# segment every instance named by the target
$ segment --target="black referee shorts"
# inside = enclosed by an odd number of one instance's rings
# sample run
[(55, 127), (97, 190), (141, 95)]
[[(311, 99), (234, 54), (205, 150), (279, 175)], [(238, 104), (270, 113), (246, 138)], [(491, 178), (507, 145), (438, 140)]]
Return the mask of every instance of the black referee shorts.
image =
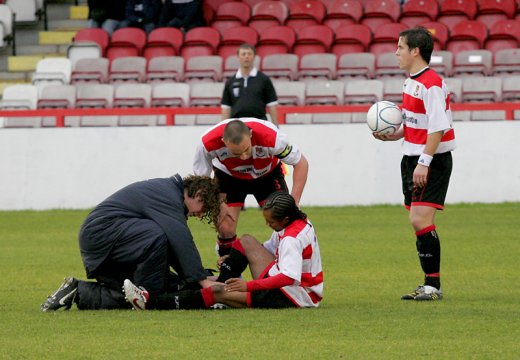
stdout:
[(288, 188), (284, 176), (281, 163), (279, 163), (272, 171), (261, 177), (249, 180), (239, 179), (231, 176), (218, 169), (214, 168), (215, 177), (218, 181), (220, 192), (226, 194), (226, 202), (228, 206), (243, 206), (247, 195), (252, 194), (260, 205), (262, 205), (269, 195), (276, 191), (283, 191), (288, 192)]
[(428, 177), (426, 185), (422, 188), (414, 187), (413, 182), (413, 174), (418, 162), (419, 156), (403, 156), (401, 163), (402, 188), (404, 196), (405, 207), (408, 208), (411, 206), (427, 206), (434, 207), (441, 210), (444, 209), (444, 204), (449, 184), (452, 168), (452, 156), (450, 152), (439, 154), (435, 154), (429, 167)]

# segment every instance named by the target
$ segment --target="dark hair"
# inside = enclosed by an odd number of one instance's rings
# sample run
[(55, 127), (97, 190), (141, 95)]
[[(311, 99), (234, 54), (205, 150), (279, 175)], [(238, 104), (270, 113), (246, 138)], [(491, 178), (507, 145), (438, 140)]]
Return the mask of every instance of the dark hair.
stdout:
[(286, 217), (290, 218), (289, 219), (289, 223), (291, 223), (295, 220), (300, 219), (304, 220), (308, 216), (300, 210), (297, 205), (293, 197), (289, 193), (278, 191), (271, 194), (266, 200), (263, 206), (263, 210), (271, 211), (272, 218), (278, 221), (282, 220)]
[(419, 26), (412, 29), (408, 29), (401, 32), (398, 36), (405, 38), (408, 46), (410, 50), (414, 48), (418, 48), (420, 52), (421, 57), (429, 64), (433, 50), (434, 46), (434, 42), (432, 34), (425, 28)]
[(238, 55), (241, 49), (247, 49), (252, 50), (254, 55), (256, 55), (256, 49), (254, 45), (247, 43), (242, 43), (237, 50), (237, 55)]
[(250, 136), (250, 129), (245, 123), (240, 120), (232, 120), (225, 126), (223, 134), (223, 141), (229, 141), (234, 144), (240, 144), (245, 136)]
[(199, 195), (203, 202), (203, 212), (204, 214), (200, 221), (217, 224), (220, 210), (221, 201), (219, 188), (215, 179), (205, 176), (201, 176), (189, 175), (183, 179), (184, 188), (187, 192), (188, 196), (193, 198)]

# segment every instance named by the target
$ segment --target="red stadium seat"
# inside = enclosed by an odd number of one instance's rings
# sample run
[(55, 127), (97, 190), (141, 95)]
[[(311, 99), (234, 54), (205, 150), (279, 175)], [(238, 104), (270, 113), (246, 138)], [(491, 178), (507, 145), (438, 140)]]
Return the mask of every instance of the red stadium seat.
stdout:
[(275, 26), (267, 29), (263, 31), (260, 35), (259, 41), (257, 44), (257, 54), (261, 56), (262, 58), (268, 55), (280, 53), (289, 53), (292, 51), (294, 44), (296, 40), (296, 35), (293, 29), (289, 27), (285, 26)]
[(476, 0), (446, 0), (441, 3), (441, 9), (436, 21), (442, 23), (446, 25), (451, 32), (455, 25), (461, 21), (466, 20), (473, 20), (478, 12), (478, 4)]
[(219, 6), (224, 3), (230, 2), (234, 2), (234, 0), (204, 0), (204, 4), (206, 4), (215, 12), (216, 12)]
[(307, 54), (324, 53), (328, 52), (334, 40), (334, 35), (331, 29), (325, 25), (311, 25), (313, 26), (308, 26), (302, 29), (298, 32), (298, 36), (293, 48), (293, 53), (301, 57)]
[(364, 7), (364, 14), (361, 20), (361, 24), (367, 25), (373, 32), (379, 26), (383, 24), (388, 23), (397, 22), (401, 13), (400, 6), (398, 1), (386, 0), (366, 0)]
[(248, 22), (251, 14), (251, 10), (249, 6), (245, 3), (236, 1), (238, 2), (232, 2), (224, 3), (219, 6), (212, 22), (211, 26), (219, 31), (221, 35), (229, 28), (237, 27), (246, 25)]
[(514, 18), (516, 7), (515, 0), (481, 0), (479, 4), (479, 10), (475, 20), (477, 20), (484, 23), (490, 30), (493, 24), (500, 20), (510, 19)]
[(258, 36), (257, 31), (250, 27), (243, 26), (241, 27), (236, 27), (228, 29), (224, 32), (218, 50), (218, 54), (224, 59), (232, 55), (236, 55), (239, 45), (246, 43), (256, 46), (258, 40)]
[(327, 14), (324, 20), (323, 19), (323, 24), (328, 26), (335, 31), (339, 29), (342, 26), (349, 24), (359, 23), (360, 20), (363, 14), (363, 7), (362, 3), (358, 0), (335, 0), (327, 5)]
[(119, 57), (136, 56), (141, 56), (144, 47), (146, 43), (146, 34), (144, 30), (137, 28), (129, 28), (117, 29), (112, 35), (106, 55), (111, 60)]
[(190, 30), (186, 33), (184, 43), (181, 49), (181, 55), (185, 58), (186, 62), (191, 56), (204, 56), (215, 55), (221, 38), (220, 33), (216, 29), (209, 27), (198, 27)]
[(98, 44), (104, 57), (105, 53), (106, 55), (106, 50), (108, 46), (110, 41), (110, 37), (108, 33), (102, 29), (98, 28), (85, 28), (78, 31), (74, 37), (73, 43), (80, 42), (93, 42)]
[(430, 31), (433, 36), (434, 40), (434, 49), (439, 51), (445, 49), (445, 46), (448, 39), (449, 31), (446, 25), (438, 22), (427, 22), (420, 25), (424, 27)]
[(160, 56), (175, 56), (179, 54), (183, 41), (183, 33), (179, 29), (171, 27), (156, 28), (148, 35), (148, 39), (143, 52), (144, 57), (149, 59)]
[(202, 6), (203, 10), (203, 15), (205, 23), (206, 24), (210, 24), (213, 22), (214, 14), (215, 16), (215, 11), (208, 3), (204, 2), (203, 2)]
[(500, 20), (495, 23), (491, 28), (488, 36), (485, 42), (485, 48), (493, 52), (504, 49), (512, 49), (520, 47), (520, 20), (506, 19), (508, 20)]
[(344, 54), (349, 53), (368, 52), (368, 47), (372, 39), (372, 32), (368, 26), (360, 24), (351, 24), (340, 27), (336, 32), (335, 40), (332, 45), (331, 52), (335, 54), (339, 57)]
[(388, 52), (395, 52), (397, 48), (397, 44), (399, 37), (400, 32), (405, 30), (408, 28), (403, 24), (399, 23), (391, 23), (387, 24), (384, 24), (378, 27), (374, 32), (372, 41), (369, 47), (369, 52), (373, 53), (376, 57), (380, 54)]
[(402, 12), (398, 22), (405, 25), (410, 28), (412, 28), (422, 23), (431, 21), (435, 21), (439, 12), (439, 6), (437, 0), (408, 0), (403, 6)]
[(487, 36), (487, 28), (483, 23), (473, 20), (466, 20), (455, 25), (445, 48), (450, 51), (456, 56), (457, 53), (461, 51), (482, 49), (484, 46), (484, 42)]
[(283, 25), (288, 17), (288, 8), (286, 4), (280, 1), (268, 0), (257, 3), (252, 9), (251, 17), (249, 22), (249, 26), (252, 27), (260, 34), (266, 29), (274, 26)]
[(303, 28), (309, 26), (321, 24), (326, 14), (326, 9), (323, 3), (317, 0), (301, 0), (289, 6), (289, 15), (285, 23), (285, 25), (293, 28), (297, 33)]

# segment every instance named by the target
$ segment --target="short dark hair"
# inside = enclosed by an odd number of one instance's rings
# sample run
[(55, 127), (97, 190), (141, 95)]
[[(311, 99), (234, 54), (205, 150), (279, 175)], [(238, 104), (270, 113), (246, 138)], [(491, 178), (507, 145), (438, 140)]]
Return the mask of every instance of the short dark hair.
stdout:
[(183, 179), (183, 184), (188, 196), (193, 198), (199, 195), (203, 202), (203, 207), (202, 211), (204, 214), (201, 220), (211, 223), (217, 224), (220, 211), (220, 206), (222, 202), (220, 195), (220, 192), (218, 184), (216, 180), (206, 176), (189, 175)]
[(225, 126), (223, 134), (223, 140), (227, 142), (228, 141), (234, 144), (240, 144), (245, 136), (250, 136), (250, 129), (243, 121), (239, 120), (232, 120)]
[(303, 220), (307, 218), (307, 215), (300, 210), (296, 204), (295, 199), (288, 192), (278, 191), (271, 194), (266, 200), (263, 206), (263, 210), (271, 211), (271, 215), (274, 219), (278, 221), (282, 220), (286, 217), (289, 217), (289, 224), (298, 219), (302, 219)]
[(433, 36), (426, 28), (418, 26), (414, 28), (405, 30), (400, 33), (399, 36), (405, 38), (409, 49), (418, 48), (420, 52), (421, 57), (429, 64), (433, 50), (434, 46)]
[(254, 55), (256, 55), (256, 49), (254, 45), (247, 43), (242, 43), (237, 50), (237, 55), (238, 55), (241, 49), (248, 49), (253, 51)]

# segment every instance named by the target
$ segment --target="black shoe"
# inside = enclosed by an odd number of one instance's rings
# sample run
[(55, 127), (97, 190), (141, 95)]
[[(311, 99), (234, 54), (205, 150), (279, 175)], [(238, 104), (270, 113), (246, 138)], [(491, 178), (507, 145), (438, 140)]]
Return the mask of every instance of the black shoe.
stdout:
[(62, 284), (55, 293), (49, 296), (46, 301), (42, 304), (40, 308), (42, 312), (51, 311), (59, 310), (58, 309), (63, 307), (68, 311), (72, 305), (77, 292), (78, 284), (78, 280), (72, 277), (67, 277)]

